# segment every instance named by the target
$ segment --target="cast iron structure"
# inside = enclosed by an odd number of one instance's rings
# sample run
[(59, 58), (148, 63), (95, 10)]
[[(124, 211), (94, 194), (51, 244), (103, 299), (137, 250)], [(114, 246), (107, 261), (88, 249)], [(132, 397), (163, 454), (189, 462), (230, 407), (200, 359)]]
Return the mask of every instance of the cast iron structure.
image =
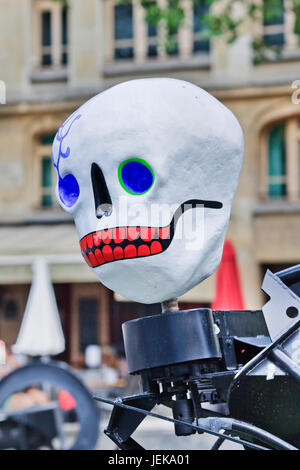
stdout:
[[(150, 415), (173, 422), (178, 436), (207, 432), (219, 437), (212, 449), (218, 449), (226, 438), (243, 444), (245, 448), (264, 449), (296, 449), (300, 447), (300, 264), (276, 274), (267, 271), (262, 288), (270, 298), (261, 311), (212, 311), (208, 308), (164, 313), (127, 322), (123, 324), (125, 350), (130, 374), (139, 374), (141, 381), (141, 394), (111, 401), (96, 397), (96, 399), (114, 405), (109, 424), (105, 432), (121, 449), (130, 450), (142, 448), (131, 436), (146, 416)], [(157, 403), (172, 408), (173, 419), (150, 412)]]

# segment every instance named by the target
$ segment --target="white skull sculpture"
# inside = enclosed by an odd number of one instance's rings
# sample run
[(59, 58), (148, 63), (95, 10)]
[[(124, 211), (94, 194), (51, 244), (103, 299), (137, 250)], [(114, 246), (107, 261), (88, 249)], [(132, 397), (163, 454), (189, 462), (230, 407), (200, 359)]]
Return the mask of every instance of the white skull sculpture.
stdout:
[(243, 135), (238, 121), (228, 109), (211, 95), (194, 85), (184, 81), (166, 78), (134, 80), (120, 84), (99, 94), (79, 108), (59, 129), (53, 145), (53, 161), (58, 174), (57, 197), (62, 207), (74, 217), (84, 258), (104, 285), (128, 298), (143, 303), (160, 302), (180, 296), (213, 273), (220, 261), (226, 231), (243, 159)]

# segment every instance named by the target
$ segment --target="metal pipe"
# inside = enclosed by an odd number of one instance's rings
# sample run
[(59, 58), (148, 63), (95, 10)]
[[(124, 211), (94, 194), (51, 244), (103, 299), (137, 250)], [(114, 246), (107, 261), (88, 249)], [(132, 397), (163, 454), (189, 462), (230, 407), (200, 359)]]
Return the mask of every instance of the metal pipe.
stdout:
[(300, 383), (300, 368), (298, 364), (282, 349), (278, 346), (276, 349), (272, 351), (270, 355), (270, 359), (281, 369), (285, 372), (290, 375), (299, 383)]
[(178, 299), (177, 298), (173, 298), (173, 299), (168, 300), (161, 303), (162, 309), (162, 313), (171, 312), (175, 312), (179, 311)]
[[(213, 435), (217, 437), (224, 437), (224, 434), (221, 434), (216, 430), (209, 427), (199, 425), (195, 425), (191, 423), (187, 423), (177, 419), (172, 418), (152, 412), (147, 411), (147, 410), (131, 406), (121, 402), (120, 399), (112, 400), (100, 397), (94, 396), (93, 397), (95, 400), (125, 409), (130, 410), (134, 412), (140, 413), (146, 416), (149, 416), (173, 423), (176, 423), (186, 425), (199, 432), (199, 431)], [(246, 441), (242, 439), (238, 439), (230, 436), (231, 435), (226, 435), (225, 439), (234, 442), (238, 444), (243, 445), (256, 450), (269, 450), (268, 448)], [(286, 444), (286, 450), (297, 450), (296, 448), (287, 443)]]
[(297, 448), (290, 444), (275, 436), (268, 432), (248, 423), (236, 420), (232, 420), (232, 430), (235, 431), (240, 432), (257, 439), (261, 442), (268, 445), (273, 449), (280, 450), (297, 450)]
[(300, 278), (300, 264), (297, 265), (292, 267), (278, 272), (275, 274), (288, 286), (294, 283), (299, 282)]

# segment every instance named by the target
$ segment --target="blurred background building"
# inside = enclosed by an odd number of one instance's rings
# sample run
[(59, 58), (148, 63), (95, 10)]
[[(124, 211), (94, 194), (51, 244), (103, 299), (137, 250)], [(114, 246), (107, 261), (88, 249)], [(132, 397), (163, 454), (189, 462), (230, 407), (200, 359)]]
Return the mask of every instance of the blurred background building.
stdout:
[[(144, 11), (139, 0), (123, 5), (114, 0), (69, 0), (69, 9), (60, 2), (51, 0), (0, 0), (0, 77), (7, 85), (7, 104), (0, 107), (0, 338), (11, 344), (16, 341), (32, 278), (31, 260), (37, 255), (45, 255), (48, 261), (67, 345), (63, 358), (75, 365), (82, 365), (85, 347), (90, 344), (121, 346), (120, 323), (136, 316), (158, 312), (159, 306), (137, 305), (119, 297), (97, 282), (92, 273), (82, 259), (73, 220), (57, 206), (54, 192), (56, 177), (51, 160), (51, 144), (58, 127), (80, 105), (95, 94), (117, 83), (134, 78), (164, 76), (188, 80), (208, 90), (233, 111), (241, 123), (245, 136), (245, 160), (238, 191), (233, 208), (228, 235), (236, 250), (246, 308), (260, 308), (264, 301), (260, 288), (264, 271), (268, 266), (274, 271), (300, 261), (300, 106), (292, 103), (292, 82), (300, 77), (300, 50), (293, 29), (294, 18), (287, 0), (283, 1), (282, 16), (271, 24), (263, 21), (246, 22), (237, 41), (229, 46), (222, 38), (209, 41), (198, 38), (203, 26), (199, 17), (206, 9), (204, 1), (194, 6), (190, 0), (184, 0), (186, 19), (177, 36), (175, 49), (168, 54), (159, 39), (164, 29), (151, 27), (144, 22)], [(215, 295), (215, 275), (179, 299), (186, 308), (211, 305)], [(254, 33), (266, 36), (270, 42), (284, 47), (281, 56), (255, 66), (251, 44)], [(168, 0), (157, 0), (162, 6)]]

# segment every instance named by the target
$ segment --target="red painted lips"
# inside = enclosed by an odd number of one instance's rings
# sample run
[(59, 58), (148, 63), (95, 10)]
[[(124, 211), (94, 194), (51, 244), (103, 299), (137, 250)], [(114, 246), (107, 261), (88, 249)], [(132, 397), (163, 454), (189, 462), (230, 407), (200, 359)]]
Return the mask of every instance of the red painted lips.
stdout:
[(81, 252), (87, 264), (93, 268), (109, 262), (123, 259), (144, 257), (157, 254), (167, 249), (171, 241), (171, 233), (170, 226), (160, 228), (146, 227), (121, 227), (103, 230), (91, 233), (83, 237), (80, 241)]
[(175, 212), (169, 225), (164, 227), (141, 227), (137, 226), (112, 228), (90, 233), (81, 239), (80, 243), (82, 254), (88, 265), (94, 268), (109, 262), (123, 259), (144, 257), (161, 253), (168, 248), (173, 238), (177, 222), (183, 213), (188, 210), (198, 207), (203, 207), (211, 209), (221, 209), (224, 205), (218, 201), (213, 201), (193, 199), (181, 204)]

